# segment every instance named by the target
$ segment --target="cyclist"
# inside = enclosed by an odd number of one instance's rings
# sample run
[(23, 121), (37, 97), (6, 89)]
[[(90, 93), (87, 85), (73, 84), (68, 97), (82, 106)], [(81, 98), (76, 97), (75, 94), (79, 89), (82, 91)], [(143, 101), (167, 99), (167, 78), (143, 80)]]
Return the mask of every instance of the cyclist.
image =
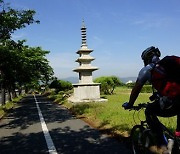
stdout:
[[(167, 149), (167, 142), (164, 136), (162, 131), (160, 122), (157, 117), (157, 116), (166, 117), (176, 116), (177, 114), (177, 127), (176, 132), (175, 132), (177, 136), (180, 136), (180, 96), (175, 97), (177, 98), (169, 99), (168, 97), (164, 96), (160, 96), (160, 98), (155, 100), (153, 103), (148, 104), (148, 105), (145, 112), (146, 118), (146, 120), (149, 126), (154, 133), (157, 138), (159, 151), (165, 151), (162, 153), (166, 153)], [(162, 55), (158, 48), (152, 46), (143, 51), (141, 57), (144, 63), (144, 66), (140, 71), (138, 76), (134, 87), (131, 92), (129, 100), (129, 102), (124, 103), (123, 106), (126, 109), (130, 109), (133, 105), (137, 98), (144, 84), (148, 81), (151, 83), (152, 75), (152, 70), (157, 62), (161, 59), (158, 58)]]

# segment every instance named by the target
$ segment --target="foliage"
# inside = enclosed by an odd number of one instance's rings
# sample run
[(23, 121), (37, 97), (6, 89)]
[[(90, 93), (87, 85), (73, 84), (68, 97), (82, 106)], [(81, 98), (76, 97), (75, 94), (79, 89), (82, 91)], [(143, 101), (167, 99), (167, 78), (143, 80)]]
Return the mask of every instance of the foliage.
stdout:
[[(152, 88), (152, 84), (151, 86), (149, 82), (147, 82), (142, 88), (141, 92), (144, 93), (152, 93), (153, 92)], [(131, 83), (126, 84), (127, 87), (132, 89), (134, 87), (135, 83), (135, 82)]]
[(67, 91), (72, 89), (73, 87), (71, 83), (67, 81), (60, 80), (54, 79), (51, 83), (49, 87), (50, 88), (52, 88), (56, 89), (56, 92), (63, 91)]
[(117, 86), (121, 86), (124, 85), (120, 80), (118, 77), (114, 76), (104, 76), (97, 78), (93, 81), (97, 83), (101, 83), (100, 87), (101, 93), (107, 94), (111, 94), (109, 95), (113, 94), (114, 91)]
[[(127, 87), (132, 89), (135, 85), (136, 82), (129, 82), (131, 83), (126, 83), (126, 85)], [(143, 85), (150, 85), (152, 84), (148, 81), (145, 81), (147, 82)]]
[(34, 19), (35, 11), (33, 10), (17, 10), (10, 7), (9, 4), (4, 4), (4, 0), (0, 0), (0, 80), (1, 88), (8, 90), (9, 92), (15, 90), (15, 88), (21, 88), (22, 86), (27, 87), (38, 87), (40, 83), (47, 85), (50, 79), (53, 74), (53, 70), (49, 65), (49, 63), (45, 56), (50, 52), (43, 50), (39, 47), (29, 47), (28, 45), (24, 45), (25, 41), (21, 40), (16, 41), (12, 40), (12, 34), (17, 30), (24, 28), (28, 25), (35, 23), (39, 23), (39, 21)]
[(144, 85), (141, 91), (143, 93), (152, 93), (153, 92), (152, 87), (151, 85)]
[(0, 119), (10, 110), (17, 105), (15, 104), (20, 101), (23, 97), (23, 95), (22, 95), (20, 96), (19, 96), (11, 101), (8, 102), (4, 105), (0, 106)]
[(68, 96), (69, 98), (72, 93), (72, 91), (70, 90), (65, 90), (67, 91), (62, 91), (58, 92), (58, 95), (57, 93), (55, 100), (53, 101), (59, 104), (64, 104), (67, 100)]
[(53, 74), (53, 69), (49, 66), (48, 61), (45, 56), (50, 52), (42, 50), (40, 47), (31, 47), (23, 45), (24, 41), (18, 41), (17, 43), (13, 41), (7, 40), (6, 42), (6, 46), (0, 45), (0, 58), (1, 64), (0, 62), (1, 78), (1, 83), (5, 89), (13, 89), (18, 86), (16, 85), (22, 86), (23, 84), (26, 88), (27, 85), (33, 85), (34, 88), (36, 86), (35, 85), (39, 84), (39, 81), (47, 83), (50, 79), (50, 78)]
[(11, 39), (11, 34), (15, 31), (19, 29), (24, 28), (28, 25), (32, 24), (33, 23), (39, 23), (39, 21), (34, 19), (33, 16), (35, 15), (35, 11), (33, 10), (16, 10), (12, 8), (6, 4), (5, 5), (4, 0), (1, 0), (0, 3), (0, 9), (1, 7), (2, 11), (0, 11), (0, 41), (7, 40), (7, 39)]
[[(123, 103), (128, 101), (131, 90), (131, 89), (124, 87), (117, 87), (115, 90), (115, 94), (113, 95), (106, 95), (108, 102), (99, 103), (93, 102), (87, 103), (75, 104), (69, 103), (64, 101), (63, 105), (70, 109), (76, 116), (85, 118), (85, 119), (91, 123), (93, 122), (93, 126), (94, 126), (100, 129), (107, 129), (113, 133), (114, 134), (118, 134), (124, 136), (129, 136), (130, 131), (131, 129), (135, 124), (140, 122), (139, 117), (141, 120), (145, 119), (144, 113), (143, 110), (139, 112), (134, 115), (134, 111), (123, 110), (122, 105)], [(166, 126), (172, 130), (174, 130), (176, 126), (176, 117), (172, 117), (170, 118), (160, 118), (161, 122), (166, 125)], [(140, 94), (135, 104), (149, 101), (149, 96), (152, 94), (146, 93), (140, 93)], [(56, 97), (57, 99), (59, 94), (57, 94)]]
[(126, 85), (127, 87), (132, 89), (135, 85), (135, 82), (131, 82), (133, 83), (127, 83)]

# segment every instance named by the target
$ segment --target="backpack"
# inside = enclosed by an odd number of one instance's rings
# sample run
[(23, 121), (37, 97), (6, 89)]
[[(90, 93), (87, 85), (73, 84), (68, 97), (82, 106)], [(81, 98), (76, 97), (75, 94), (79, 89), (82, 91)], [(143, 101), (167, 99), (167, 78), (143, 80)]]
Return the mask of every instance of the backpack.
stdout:
[(153, 68), (151, 72), (151, 75), (152, 85), (158, 92), (161, 96), (166, 96), (170, 98), (174, 98), (178, 96), (180, 96), (180, 57), (176, 56), (166, 56), (158, 62)]

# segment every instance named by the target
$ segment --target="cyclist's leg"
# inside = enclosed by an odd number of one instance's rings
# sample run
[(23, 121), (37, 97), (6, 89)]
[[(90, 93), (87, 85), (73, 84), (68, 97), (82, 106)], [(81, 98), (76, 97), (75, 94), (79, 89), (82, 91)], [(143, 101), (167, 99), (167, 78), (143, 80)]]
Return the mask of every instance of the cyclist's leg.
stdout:
[(174, 100), (175, 104), (175, 108), (178, 110), (176, 110), (177, 114), (177, 122), (176, 133), (177, 135), (176, 136), (180, 137), (180, 97), (175, 98), (175, 102)]
[(166, 145), (166, 140), (164, 139), (163, 130), (161, 127), (161, 124), (157, 117), (158, 116), (165, 117), (169, 117), (177, 115), (177, 130), (180, 130), (179, 127), (180, 129), (180, 101), (175, 101), (171, 107), (162, 110), (162, 109), (159, 104), (159, 102), (155, 102), (151, 104), (149, 104), (147, 108), (145, 114), (146, 112), (146, 118), (149, 125), (151, 129), (156, 135), (157, 137), (158, 144), (161, 148), (161, 145)]
[(160, 122), (158, 118), (156, 117), (162, 114), (163, 112), (160, 107), (159, 102), (154, 102), (149, 104), (148, 105), (145, 112), (147, 122), (150, 128), (155, 135), (156, 135), (157, 141), (158, 146), (167, 145), (167, 141), (165, 139), (163, 134), (163, 130)]

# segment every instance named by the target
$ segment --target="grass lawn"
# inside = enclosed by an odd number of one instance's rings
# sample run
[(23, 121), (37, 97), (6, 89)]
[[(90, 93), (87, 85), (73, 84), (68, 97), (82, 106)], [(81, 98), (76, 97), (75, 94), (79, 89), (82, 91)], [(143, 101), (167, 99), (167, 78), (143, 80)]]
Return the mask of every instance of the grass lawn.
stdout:
[[(130, 131), (134, 125), (139, 123), (140, 122), (139, 117), (141, 120), (145, 120), (144, 111), (138, 112), (134, 115), (134, 111), (124, 110), (125, 109), (121, 107), (123, 103), (128, 101), (131, 90), (125, 87), (117, 87), (113, 95), (105, 95), (101, 96), (104, 97), (108, 99), (108, 101), (107, 102), (99, 103), (93, 103), (95, 102), (76, 104), (69, 103), (66, 101), (62, 100), (62, 94), (56, 95), (50, 95), (50, 99), (51, 98), (55, 99), (55, 102), (65, 106), (65, 107), (69, 109), (79, 118), (81, 118), (96, 128), (103, 130), (110, 131), (112, 135), (112, 133), (120, 135), (124, 137), (129, 136)], [(174, 130), (176, 126), (176, 117), (172, 117), (170, 118), (159, 118), (161, 122), (174, 131)], [(140, 93), (138, 98), (135, 103), (135, 104), (148, 102), (149, 101), (149, 97), (152, 93)]]
[[(129, 133), (132, 127), (137, 123), (139, 123), (139, 121), (138, 116), (141, 120), (145, 119), (143, 110), (139, 114), (136, 112), (134, 120), (133, 117), (134, 111), (123, 110), (122, 105), (123, 103), (128, 101), (131, 90), (131, 89), (120, 87), (122, 88), (116, 88), (115, 93), (114, 95), (105, 95), (105, 96), (108, 100), (108, 102), (100, 103), (86, 103), (73, 105), (68, 103), (63, 104), (70, 109), (79, 117), (83, 118), (96, 128), (102, 129), (106, 129), (123, 136), (129, 136)], [(171, 117), (173, 118), (160, 118), (161, 122), (165, 124), (167, 126), (172, 129), (175, 129), (176, 125), (176, 117)], [(149, 99), (150, 93), (141, 93), (138, 98), (135, 104), (149, 101)]]

